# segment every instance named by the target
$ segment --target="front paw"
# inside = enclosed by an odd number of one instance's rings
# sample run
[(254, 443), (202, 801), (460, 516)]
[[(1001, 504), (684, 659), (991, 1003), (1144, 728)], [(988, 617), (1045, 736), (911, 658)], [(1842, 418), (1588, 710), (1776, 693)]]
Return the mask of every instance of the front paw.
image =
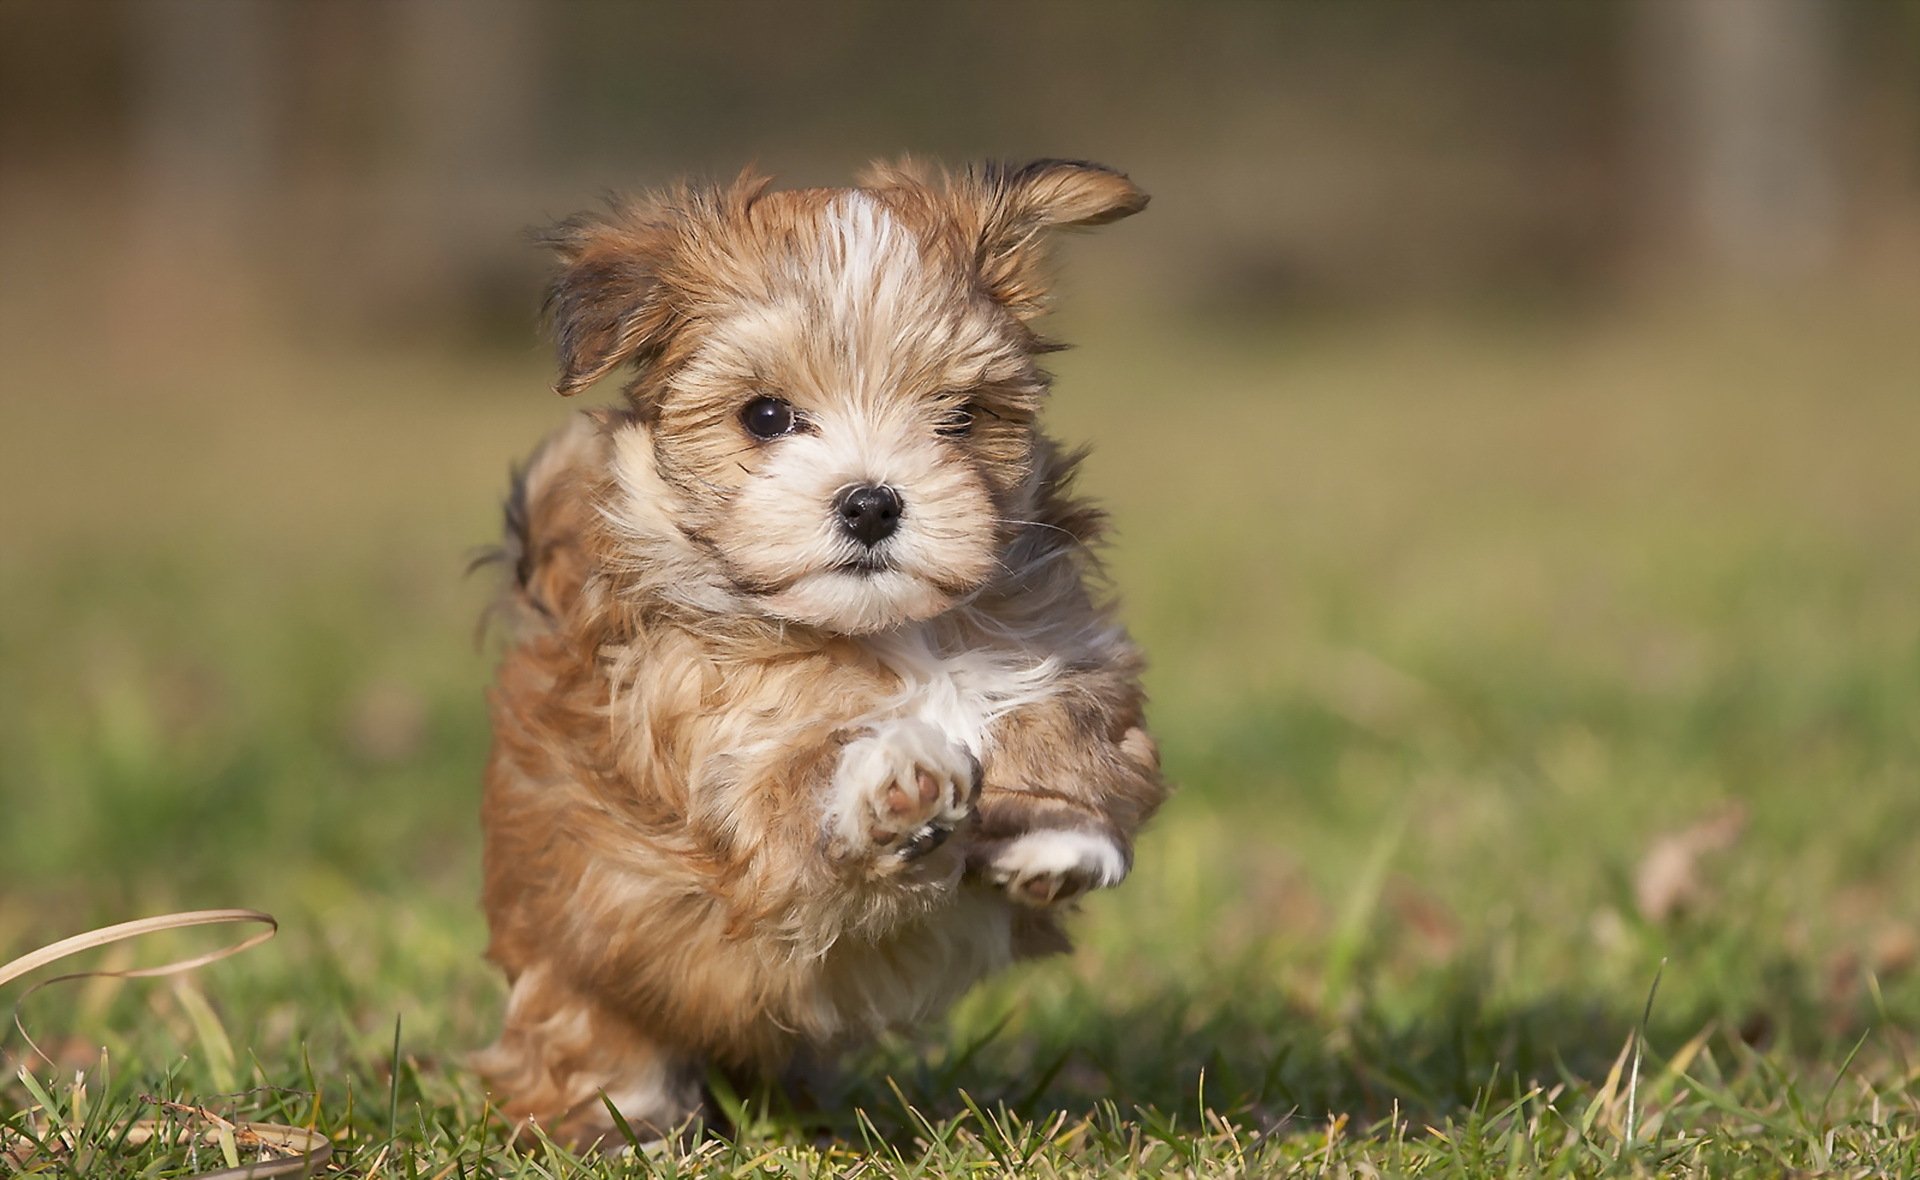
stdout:
[(970, 814), (979, 789), (980, 763), (970, 752), (948, 740), (940, 730), (917, 720), (899, 719), (882, 723), (844, 747), (835, 773), (828, 821), (830, 849), (837, 858), (876, 857), (895, 865), (914, 861), (937, 849)]
[(1032, 830), (1005, 842), (990, 853), (983, 876), (1020, 903), (1042, 907), (1068, 901), (1092, 889), (1114, 886), (1127, 876), (1128, 856), (1111, 836), (1096, 830), (1064, 828)]

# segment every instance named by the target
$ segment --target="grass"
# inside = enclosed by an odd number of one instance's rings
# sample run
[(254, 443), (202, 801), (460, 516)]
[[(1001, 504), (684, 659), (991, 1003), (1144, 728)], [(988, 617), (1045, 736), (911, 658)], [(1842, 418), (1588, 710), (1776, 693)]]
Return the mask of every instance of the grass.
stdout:
[[(488, 655), (471, 640), (485, 589), (458, 577), (468, 547), (487, 540), (505, 464), (558, 417), (536, 356), (336, 355), (268, 348), (134, 369), (62, 355), (58, 380), (95, 397), (10, 398), (1, 410), (0, 747), (0, 959), (81, 928), (174, 907), (259, 906), (283, 922), (276, 942), (178, 981), (87, 981), (32, 995), (22, 1015), (60, 1065), (0, 1085), (0, 1124), (46, 1141), (39, 1174), (172, 1176), (223, 1162), (223, 1146), (119, 1143), (135, 1115), (207, 1127), (199, 1113), (320, 1128), (352, 1176), (1048, 1176), (1920, 1174), (1920, 980), (1913, 969), (1920, 898), (1920, 529), (1920, 365), (1897, 303), (1773, 311), (1683, 311), (1557, 323), (1401, 323), (1287, 333), (1111, 321), (1060, 362), (1059, 428), (1098, 447), (1088, 477), (1121, 526), (1112, 570), (1153, 664), (1154, 720), (1180, 794), (1143, 844), (1133, 880), (1085, 905), (1075, 957), (1023, 968), (978, 990), (942, 1025), (871, 1051), (814, 1112), (737, 1095), (740, 1135), (645, 1160), (576, 1161), (554, 1148), (509, 1156), (460, 1055), (491, 1036), (502, 988), (479, 957), (475, 815)], [(1745, 825), (1654, 913), (1635, 902), (1654, 845), (1735, 807)], [(205, 931), (104, 953), (106, 966), (150, 962), (221, 938)], [(34, 349), (7, 349), (9, 385), (38, 384)]]

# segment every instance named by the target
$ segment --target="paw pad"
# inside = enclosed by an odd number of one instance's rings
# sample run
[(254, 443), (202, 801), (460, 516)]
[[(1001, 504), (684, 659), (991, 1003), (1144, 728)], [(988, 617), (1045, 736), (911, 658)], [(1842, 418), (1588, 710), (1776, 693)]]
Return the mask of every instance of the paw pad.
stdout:
[(971, 753), (949, 741), (942, 732), (919, 721), (903, 719), (883, 723), (845, 747), (837, 770), (830, 822), (841, 854), (853, 854), (863, 847), (885, 853), (893, 863), (912, 862), (936, 850), (970, 814), (978, 787), (979, 767)]

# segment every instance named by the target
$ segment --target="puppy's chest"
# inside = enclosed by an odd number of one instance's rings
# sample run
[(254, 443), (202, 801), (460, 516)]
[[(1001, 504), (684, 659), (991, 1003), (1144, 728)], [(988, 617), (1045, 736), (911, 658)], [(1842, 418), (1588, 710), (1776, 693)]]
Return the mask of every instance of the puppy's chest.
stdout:
[(949, 740), (980, 757), (989, 750), (995, 721), (1020, 708), (1042, 700), (1053, 693), (1059, 665), (1057, 660), (996, 648), (947, 649), (939, 645), (924, 631), (912, 630), (871, 640), (871, 648), (878, 661), (899, 678), (900, 688), (882, 707), (886, 716), (915, 718), (943, 732)]

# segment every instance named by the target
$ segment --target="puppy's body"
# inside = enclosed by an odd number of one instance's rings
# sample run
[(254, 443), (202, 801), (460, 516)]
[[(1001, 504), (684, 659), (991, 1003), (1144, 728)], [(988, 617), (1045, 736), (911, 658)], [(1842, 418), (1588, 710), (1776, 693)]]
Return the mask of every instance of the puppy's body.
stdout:
[(628, 359), (642, 366), (625, 410), (583, 416), (535, 455), (509, 504), (513, 634), (491, 702), (495, 734), (484, 811), (490, 954), (512, 981), (504, 1035), (479, 1061), (506, 1110), (583, 1141), (606, 1131), (602, 1093), (634, 1125), (663, 1131), (697, 1109), (706, 1066), (773, 1072), (798, 1051), (823, 1052), (935, 1015), (977, 979), (1011, 960), (1065, 948), (1053, 905), (1125, 876), (1135, 833), (1165, 794), (1141, 714), (1137, 652), (1089, 587), (1100, 517), (1069, 493), (1073, 462), (1039, 432), (1034, 241), (1046, 226), (1107, 221), (1145, 203), (1121, 176), (1093, 166), (1051, 163), (949, 179), (883, 169), (862, 189), (767, 193), (762, 182), (656, 199), (564, 227), (554, 307), (567, 392)]

